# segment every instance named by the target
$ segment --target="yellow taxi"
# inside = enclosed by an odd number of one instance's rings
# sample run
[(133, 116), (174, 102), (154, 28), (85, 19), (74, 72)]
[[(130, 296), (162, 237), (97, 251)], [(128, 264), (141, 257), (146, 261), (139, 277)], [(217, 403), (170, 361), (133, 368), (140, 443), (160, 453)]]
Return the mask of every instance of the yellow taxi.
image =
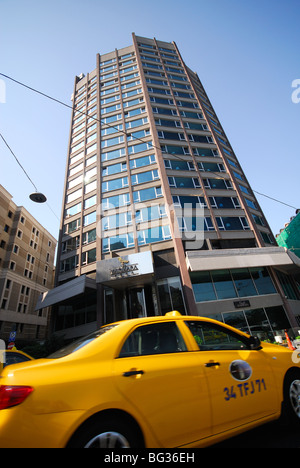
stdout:
[(16, 349), (11, 349), (13, 350), (8, 350), (0, 351), (1, 354), (0, 359), (0, 373), (5, 367), (10, 365), (25, 362), (27, 362), (34, 359), (26, 353), (23, 352)]
[(0, 378), (0, 447), (33, 447), (123, 448), (127, 447), (172, 448), (204, 447), (280, 417), (282, 410), (294, 423), (300, 423), (300, 358), (287, 349), (278, 345), (270, 345), (222, 323), (206, 318), (180, 315), (177, 311), (164, 316), (129, 320), (104, 326), (94, 333), (64, 348), (46, 359), (5, 367)]

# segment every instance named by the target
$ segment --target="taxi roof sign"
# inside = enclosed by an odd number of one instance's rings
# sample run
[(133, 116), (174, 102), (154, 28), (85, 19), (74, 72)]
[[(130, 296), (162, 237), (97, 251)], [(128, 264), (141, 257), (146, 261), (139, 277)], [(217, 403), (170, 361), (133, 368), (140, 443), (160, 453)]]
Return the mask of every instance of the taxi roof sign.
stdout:
[(167, 317), (179, 317), (183, 315), (178, 311), (172, 311), (167, 313), (164, 315)]

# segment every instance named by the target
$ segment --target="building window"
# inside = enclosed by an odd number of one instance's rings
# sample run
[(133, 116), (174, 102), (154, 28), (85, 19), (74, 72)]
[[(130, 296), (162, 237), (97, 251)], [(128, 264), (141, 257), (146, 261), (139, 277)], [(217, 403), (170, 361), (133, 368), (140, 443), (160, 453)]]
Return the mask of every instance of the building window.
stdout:
[(116, 190), (126, 187), (128, 187), (128, 177), (125, 177), (121, 178), (115, 179), (105, 182), (102, 183), (102, 191), (104, 192)]
[(266, 244), (274, 244), (274, 242), (270, 234), (262, 231), (260, 233), (263, 240)]
[(81, 218), (79, 218), (71, 222), (64, 226), (64, 234), (70, 234), (80, 228), (81, 220)]
[(58, 306), (54, 306), (55, 327), (55, 331), (82, 325), (86, 323), (90, 323), (96, 321), (96, 291), (90, 289), (86, 294), (78, 296), (75, 298), (68, 299), (67, 301), (63, 302)]
[(250, 227), (246, 218), (244, 217), (216, 217), (217, 223), (220, 230), (230, 231), (233, 230), (248, 230), (251, 228)]
[(155, 155), (149, 155), (136, 159), (134, 159), (130, 160), (130, 169), (138, 168), (153, 164), (156, 162), (155, 157)]
[(60, 268), (60, 273), (67, 272), (74, 270), (78, 265), (79, 257), (80, 256), (76, 255), (62, 261), (61, 260)]
[(103, 161), (107, 161), (125, 156), (125, 148), (121, 148), (116, 150), (104, 153), (102, 153), (101, 160)]
[(300, 295), (296, 287), (293, 283), (291, 278), (287, 275), (281, 272), (277, 271), (276, 273), (282, 287), (284, 291), (286, 297), (291, 300), (299, 300), (300, 296)]
[(129, 193), (125, 193), (125, 194), (109, 197), (102, 200), (102, 209), (105, 210), (114, 209), (120, 207), (125, 206), (130, 204), (130, 197)]
[(88, 264), (96, 262), (96, 248), (94, 248), (86, 252), (83, 252), (82, 254), (82, 265)]
[(162, 197), (162, 192), (161, 187), (152, 187), (150, 188), (141, 190), (134, 192), (133, 193), (134, 202), (141, 202), (157, 198)]
[(275, 294), (276, 290), (266, 268), (257, 267), (248, 269), (218, 270), (214, 271), (192, 272), (190, 274), (196, 302), (202, 302), (219, 300), (240, 297), (244, 297), (271, 294)]
[(185, 177), (168, 177), (169, 185), (170, 187), (185, 188), (201, 188), (201, 186), (198, 178), (194, 177), (193, 178)]
[(138, 243), (139, 245), (143, 245), (166, 240), (171, 239), (171, 235), (169, 226), (158, 226), (160, 227), (151, 228), (146, 230), (140, 231), (138, 231)]
[(145, 151), (152, 148), (152, 143), (150, 140), (150, 142), (138, 144), (137, 145), (133, 145), (128, 147), (128, 154), (134, 154)]
[(129, 248), (134, 246), (134, 238), (133, 233), (128, 233), (106, 238), (103, 239), (102, 246), (102, 250), (104, 253), (106, 252), (123, 249)]
[(162, 218), (167, 216), (165, 208), (165, 205), (151, 205), (153, 206), (143, 208), (139, 210), (136, 211), (136, 224), (141, 223)]
[(220, 321), (222, 321), (229, 325), (239, 329), (249, 334), (256, 334), (260, 339), (274, 342), (274, 335), (283, 334), (284, 330), (290, 328), (290, 325), (283, 307), (281, 306), (275, 306), (273, 307), (261, 308), (249, 310), (231, 312), (220, 314), (215, 318)]
[(126, 171), (127, 171), (127, 164), (125, 163), (117, 163), (103, 168), (102, 171), (102, 177), (116, 174)]
[(155, 180), (159, 179), (158, 170), (152, 170), (154, 171), (150, 171), (136, 174), (132, 176), (131, 175), (131, 179), (132, 185), (140, 184)]
[(96, 211), (95, 211), (91, 213), (90, 213), (87, 215), (83, 217), (83, 226), (86, 226), (96, 222)]
[(102, 218), (102, 230), (105, 231), (110, 229), (114, 229), (132, 224), (131, 210), (126, 212), (120, 213), (118, 214), (105, 217)]

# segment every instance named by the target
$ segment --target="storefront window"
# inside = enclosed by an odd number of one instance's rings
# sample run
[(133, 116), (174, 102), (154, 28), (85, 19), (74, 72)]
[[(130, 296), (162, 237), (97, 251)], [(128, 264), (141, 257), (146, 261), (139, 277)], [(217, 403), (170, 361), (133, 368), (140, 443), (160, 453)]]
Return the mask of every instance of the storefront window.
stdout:
[(96, 321), (96, 290), (88, 289), (85, 294), (78, 296), (73, 297), (54, 307), (55, 323), (55, 331), (71, 328)]
[(270, 323), (273, 330), (282, 330), (290, 328), (290, 325), (286, 315), (283, 307), (281, 306), (277, 306), (273, 307), (266, 308), (266, 312)]
[(263, 308), (258, 309), (245, 311), (245, 315), (249, 326), (250, 332), (253, 335), (258, 335), (260, 339), (264, 340), (268, 339), (273, 340), (273, 335), (271, 327), (269, 321), (265, 312)]
[(258, 268), (225, 270), (205, 271), (191, 272), (190, 275), (196, 302), (201, 302), (226, 299), (230, 298), (254, 296), (268, 294), (275, 294), (276, 290), (270, 277), (267, 268)]
[(262, 340), (273, 342), (274, 340), (274, 335), (279, 334), (283, 334), (285, 329), (289, 329), (291, 326), (285, 312), (283, 306), (273, 306), (275, 307), (259, 308), (250, 310), (227, 312), (229, 313), (218, 314), (219, 317), (209, 315), (210, 318), (214, 318), (249, 334), (258, 336)]
[(256, 287), (258, 291), (259, 294), (269, 294), (276, 293), (276, 290), (270, 277), (266, 268), (251, 268), (250, 271)]
[(232, 279), (229, 270), (217, 270), (219, 271), (212, 272), (212, 277), (216, 291), (218, 299), (224, 299), (237, 297), (237, 293), (236, 293)]
[(292, 282), (291, 278), (287, 275), (281, 272), (277, 271), (277, 276), (279, 280), (287, 298), (293, 300), (298, 300), (299, 296), (298, 292), (296, 288)]
[(208, 301), (217, 300), (216, 294), (212, 282), (211, 277), (209, 272), (193, 272), (190, 274), (194, 293), (196, 302), (201, 302)]
[(248, 332), (248, 327), (243, 311), (239, 311), (241, 312), (225, 313), (223, 314), (224, 320), (225, 323), (233, 327), (245, 332)]
[(234, 278), (236, 289), (237, 287), (238, 295), (239, 297), (254, 296), (258, 294), (253, 283), (250, 273), (248, 269), (239, 269), (237, 270), (232, 270), (233, 280)]

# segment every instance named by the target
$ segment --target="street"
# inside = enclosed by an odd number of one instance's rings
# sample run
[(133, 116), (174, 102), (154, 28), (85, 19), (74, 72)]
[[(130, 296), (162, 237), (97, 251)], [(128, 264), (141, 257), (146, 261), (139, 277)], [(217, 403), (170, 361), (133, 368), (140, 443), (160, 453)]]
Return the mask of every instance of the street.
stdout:
[(258, 428), (227, 440), (221, 443), (214, 445), (208, 448), (300, 448), (300, 428), (296, 429), (288, 426), (283, 425), (278, 422), (274, 422), (266, 425), (261, 426)]

